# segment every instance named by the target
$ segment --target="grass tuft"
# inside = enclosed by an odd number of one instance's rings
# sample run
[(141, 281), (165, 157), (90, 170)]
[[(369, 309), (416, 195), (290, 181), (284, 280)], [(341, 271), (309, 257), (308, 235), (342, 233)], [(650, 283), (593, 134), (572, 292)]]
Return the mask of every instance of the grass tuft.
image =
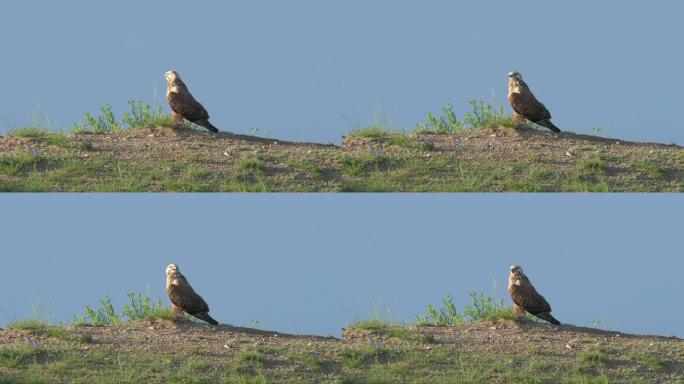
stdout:
[(591, 366), (600, 367), (604, 366), (608, 363), (608, 359), (607, 355), (603, 349), (599, 348), (590, 348), (592, 349), (579, 353), (576, 358), (581, 362)]
[(478, 294), (474, 292), (470, 294), (471, 303), (465, 306), (463, 313), (459, 312), (450, 295), (447, 295), (442, 301), (443, 307), (438, 309), (431, 305), (426, 308), (426, 314), (417, 316), (416, 321), (416, 325), (439, 326), (450, 326), (473, 322), (492, 320), (513, 320), (515, 317), (510, 307), (506, 306), (503, 299), (496, 300), (482, 293)]
[(476, 129), (494, 127), (514, 127), (515, 124), (511, 116), (506, 113), (503, 107), (498, 108), (483, 101), (474, 100), (470, 100), (471, 111), (466, 112), (462, 120), (459, 119), (452, 104), (448, 104), (442, 108), (442, 114), (438, 117), (429, 112), (426, 117), (427, 122), (418, 123), (416, 127), (416, 132), (421, 133), (452, 134), (462, 132), (469, 129)]
[(85, 122), (80, 122), (74, 123), (72, 130), (76, 133), (84, 133), (103, 134), (120, 132), (126, 130), (132, 130), (154, 126), (171, 127), (173, 123), (170, 116), (164, 113), (161, 107), (154, 107), (141, 101), (129, 100), (129, 111), (123, 113), (121, 120), (117, 119), (109, 103), (104, 104), (100, 109), (100, 115), (94, 116), (90, 113), (86, 112), (84, 115)]
[(101, 326), (149, 320), (169, 320), (173, 319), (173, 315), (171, 311), (163, 305), (161, 300), (154, 302), (147, 296), (142, 294), (128, 293), (129, 303), (123, 305), (120, 313), (118, 313), (111, 302), (109, 295), (105, 295), (100, 301), (100, 308), (95, 309), (89, 306), (85, 306), (84, 310), (85, 316), (75, 316), (73, 323), (76, 325), (86, 325)]

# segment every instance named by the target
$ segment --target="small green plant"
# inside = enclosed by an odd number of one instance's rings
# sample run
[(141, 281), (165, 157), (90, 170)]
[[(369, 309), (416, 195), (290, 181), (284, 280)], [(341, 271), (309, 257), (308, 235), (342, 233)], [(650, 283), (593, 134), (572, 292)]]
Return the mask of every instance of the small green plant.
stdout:
[(598, 175), (602, 175), (605, 173), (606, 167), (605, 161), (599, 156), (595, 156), (595, 157), (583, 159), (577, 162), (577, 166), (579, 169), (592, 174)]
[(300, 353), (295, 353), (290, 356), (291, 359), (307, 367), (315, 372), (322, 372), (329, 363), (328, 361), (317, 356), (313, 354), (302, 352), (298, 352)]
[(513, 315), (511, 309), (507, 306), (505, 304), (503, 299), (496, 300), (482, 293), (478, 294), (474, 292), (470, 294), (471, 300), (471, 304), (466, 305), (464, 309), (464, 314), (468, 317), (470, 322), (474, 322), (486, 320), (503, 319), (513, 319)]
[(150, 104), (144, 103), (142, 101), (128, 100), (130, 111), (123, 113), (122, 122), (127, 125), (129, 129), (133, 129), (152, 126), (158, 126), (169, 127), (173, 125), (170, 117), (168, 114), (164, 113), (162, 107), (153, 108)]
[(257, 157), (251, 157), (253, 158), (242, 159), (236, 160), (235, 163), (236, 167), (241, 170), (246, 171), (259, 172), (263, 170), (265, 166), (263, 161)]
[(122, 306), (122, 314), (125, 318), (125, 322), (133, 322), (142, 320), (159, 319), (163, 319), (170, 320), (172, 317), (170, 311), (163, 304), (161, 299), (157, 300), (156, 302), (152, 301), (150, 297), (139, 293), (137, 294), (131, 292), (128, 293), (129, 303)]
[(668, 362), (659, 356), (653, 354), (637, 352), (632, 352), (634, 353), (629, 354), (630, 359), (640, 362), (648, 366), (655, 371), (660, 372), (667, 368)]
[(459, 312), (450, 295), (447, 295), (442, 301), (443, 307), (438, 309), (431, 305), (426, 308), (426, 315), (417, 315), (416, 322), (417, 325), (449, 326), (479, 321), (501, 319), (513, 319), (514, 315), (509, 307), (505, 305), (503, 299), (496, 300), (484, 294), (479, 294), (474, 292), (470, 294), (471, 303), (465, 306), (463, 313)]
[(12, 136), (20, 137), (41, 138), (54, 134), (56, 130), (56, 126), (55, 122), (51, 120), (47, 114), (41, 118), (38, 105), (33, 109), (31, 121), (26, 126), (12, 126), (10, 132)]
[(84, 311), (87, 318), (77, 317), (74, 322), (75, 324), (80, 325), (88, 324), (98, 326), (117, 324), (123, 322), (123, 320), (116, 312), (111, 302), (109, 295), (105, 295), (100, 301), (101, 307), (96, 310), (86, 304)]
[(259, 348), (255, 348), (250, 350), (241, 352), (236, 355), (236, 360), (244, 362), (248, 362), (259, 365), (263, 364), (265, 362), (265, 358), (264, 351)]
[(593, 366), (604, 366), (608, 362), (608, 358), (606, 354), (602, 349), (598, 348), (592, 348), (592, 349), (582, 352), (577, 355), (578, 360), (583, 363)]
[(47, 136), (51, 134), (51, 132), (45, 128), (41, 126), (35, 125), (32, 123), (24, 127), (15, 127), (11, 129), (10, 133), (12, 136), (19, 137), (38, 138), (42, 138)]
[(482, 101), (474, 100), (470, 100), (469, 103), (472, 107), (472, 111), (465, 114), (463, 122), (472, 129), (504, 126), (505, 127), (513, 127), (514, 123), (512, 117), (506, 114), (503, 107), (496, 108), (493, 106)]
[(658, 164), (652, 161), (644, 160), (640, 160), (638, 161), (634, 161), (629, 164), (634, 168), (645, 172), (655, 179), (662, 179), (666, 174), (666, 169)]
[(369, 346), (364, 346), (360, 348), (348, 348), (342, 351), (342, 365), (351, 369), (357, 369), (376, 362), (378, 361), (382, 354), (386, 353), (385, 349), (381, 347)]
[(426, 117), (427, 122), (417, 124), (416, 131), (419, 133), (426, 133), (449, 134), (462, 132), (468, 129), (475, 129), (500, 126), (509, 127), (515, 126), (512, 117), (505, 113), (503, 106), (498, 108), (483, 101), (473, 100), (469, 100), (472, 110), (465, 113), (463, 120), (461, 120), (457, 117), (452, 104), (448, 104), (442, 108), (442, 115), (438, 117), (429, 112)]
[(51, 326), (47, 322), (34, 317), (29, 318), (24, 320), (14, 320), (9, 324), (9, 328), (15, 329), (26, 330), (42, 330), (46, 329)]
[(427, 123), (418, 123), (416, 129), (417, 132), (422, 133), (429, 133), (448, 134), (461, 132), (465, 130), (465, 126), (458, 118), (455, 112), (452, 104), (448, 104), (442, 108), (442, 115), (438, 117), (434, 116), (431, 112), (426, 115)]
[(14, 369), (19, 368), (23, 364), (33, 359), (35, 355), (34, 351), (27, 345), (21, 345), (17, 346), (9, 346), (0, 348), (0, 367), (8, 369)]
[(461, 324), (465, 323), (465, 317), (459, 313), (455, 305), (451, 296), (447, 295), (442, 301), (443, 307), (438, 310), (433, 305), (428, 305), (426, 309), (427, 313), (426, 315), (418, 315), (416, 322), (419, 325), (425, 325), (448, 326)]
[(118, 120), (113, 112), (110, 103), (104, 104), (100, 109), (101, 115), (95, 116), (87, 112), (84, 115), (85, 123), (78, 122), (73, 124), (73, 131), (76, 133), (89, 133), (102, 134), (118, 132), (153, 126), (160, 126), (169, 127), (173, 125), (170, 117), (164, 113), (161, 107), (155, 108), (148, 104), (139, 101), (129, 100), (129, 111), (124, 112), (122, 119)]
[(366, 320), (357, 320), (352, 322), (351, 326), (356, 329), (373, 330), (378, 330), (387, 328), (395, 325), (393, 322), (374, 316), (370, 319)]
[(77, 133), (93, 133), (98, 134), (118, 132), (122, 131), (124, 129), (121, 123), (117, 121), (111, 109), (111, 105), (107, 103), (100, 108), (101, 116), (96, 117), (87, 111), (84, 115), (85, 123), (76, 122), (73, 126), (73, 131)]
[(88, 305), (84, 307), (85, 316), (76, 316), (74, 319), (74, 325), (89, 325), (100, 326), (134, 322), (143, 320), (160, 319), (169, 320), (173, 318), (171, 311), (167, 308), (165, 308), (161, 300), (154, 302), (147, 296), (140, 294), (128, 293), (129, 303), (123, 305), (120, 313), (118, 313), (111, 302), (109, 295), (105, 295), (100, 301), (101, 308), (94, 309)]

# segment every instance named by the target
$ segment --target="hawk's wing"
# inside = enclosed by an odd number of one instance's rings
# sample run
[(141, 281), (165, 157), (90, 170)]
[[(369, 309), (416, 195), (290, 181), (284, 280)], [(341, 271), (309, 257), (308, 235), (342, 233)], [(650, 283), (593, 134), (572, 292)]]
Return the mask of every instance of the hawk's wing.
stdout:
[(182, 90), (179, 92), (170, 92), (167, 97), (167, 100), (172, 110), (186, 119), (192, 122), (210, 118), (206, 109), (186, 90)]
[(523, 116), (529, 120), (535, 122), (551, 118), (550, 113), (544, 105), (539, 101), (535, 97), (528, 88), (521, 86), (521, 93), (511, 93), (509, 96), (509, 101), (513, 110), (518, 114)]
[(167, 287), (167, 293), (172, 303), (190, 314), (200, 313), (209, 311), (208, 306), (201, 296), (198, 295), (187, 282), (185, 279), (178, 279), (182, 280), (180, 285), (174, 285), (172, 284)]
[(543, 296), (539, 294), (529, 281), (520, 280), (521, 284), (519, 285), (512, 285), (509, 293), (514, 303), (532, 314), (551, 312), (551, 307)]

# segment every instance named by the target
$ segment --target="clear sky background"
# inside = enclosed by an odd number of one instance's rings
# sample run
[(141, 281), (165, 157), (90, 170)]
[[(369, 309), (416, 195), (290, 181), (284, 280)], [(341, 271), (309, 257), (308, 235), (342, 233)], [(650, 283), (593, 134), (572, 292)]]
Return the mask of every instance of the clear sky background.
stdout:
[(674, 142), (684, 146), (684, 121), (681, 117), (684, 82), (684, 2), (674, 0), (646, 1), (590, 1), (554, 2), (542, 0), (492, 1), (297, 0), (183, 1), (176, 0), (96, 2), (88, 0), (43, 1), (31, 0), (3, 0), (0, 16), (2, 87), (0, 94), (0, 135), (12, 126), (26, 124), (36, 110), (41, 118), (49, 116), (55, 128), (68, 128), (86, 112), (95, 112), (108, 101), (119, 114), (125, 109), (127, 99), (141, 99), (165, 106), (163, 71), (177, 69), (198, 99), (208, 108), (214, 124), (223, 130), (246, 133), (257, 127), (259, 134), (285, 139), (338, 142), (343, 133), (372, 121), (375, 109), (380, 117), (390, 116), (396, 129), (410, 129), (429, 112), (438, 112), (445, 103), (452, 102), (461, 116), (472, 98), (507, 106), (507, 72), (519, 69), (539, 98), (549, 107), (559, 128), (587, 134), (600, 127), (602, 135), (642, 141)]
[(176, 262), (200, 294), (209, 302), (213, 316), (224, 324), (249, 325), (254, 319), (263, 328), (289, 332), (339, 335), (340, 329), (353, 320), (370, 318), (375, 309), (396, 321), (411, 321), (430, 304), (437, 304), (450, 292), (461, 309), (472, 290), (496, 295), (509, 301), (506, 286), (509, 265), (521, 264), (535, 285), (551, 303), (555, 317), (564, 322), (591, 327), (596, 319), (604, 327), (626, 332), (684, 336), (684, 312), (680, 301), (684, 291), (681, 223), (684, 202), (681, 195), (530, 195), (502, 194), (265, 195), (133, 195), (0, 195), (2, 278), (0, 282), (0, 325), (31, 315), (33, 299), (38, 297), (37, 312), (54, 321), (69, 321), (87, 305), (97, 306), (100, 298), (109, 293), (117, 307), (124, 303), (128, 291), (145, 292), (168, 303), (164, 290), (166, 264)]

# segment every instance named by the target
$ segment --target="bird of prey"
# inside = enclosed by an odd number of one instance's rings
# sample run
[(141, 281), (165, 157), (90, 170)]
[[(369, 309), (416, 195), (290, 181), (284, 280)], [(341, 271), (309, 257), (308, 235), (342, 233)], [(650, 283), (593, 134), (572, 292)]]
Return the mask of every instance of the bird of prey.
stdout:
[(194, 98), (176, 71), (172, 70), (165, 72), (164, 76), (167, 82), (167, 89), (166, 98), (173, 112), (172, 117), (175, 122), (185, 119), (193, 123), (201, 126), (213, 132), (218, 132), (218, 129), (209, 122), (209, 115), (205, 108)]
[(181, 273), (176, 264), (169, 264), (166, 269), (166, 291), (172, 303), (172, 309), (175, 314), (181, 314), (183, 311), (197, 318), (205, 321), (212, 325), (216, 325), (219, 323), (209, 315), (209, 307), (202, 297), (197, 294), (190, 285), (184, 275)]
[(522, 76), (519, 72), (509, 72), (508, 99), (514, 112), (514, 121), (519, 122), (526, 120), (549, 129), (555, 132), (562, 131), (550, 121), (551, 115), (547, 108), (533, 94), (527, 84), (523, 81)]
[(556, 325), (562, 324), (551, 315), (551, 307), (544, 297), (538, 293), (520, 266), (511, 266), (509, 275), (508, 290), (514, 304), (514, 313), (521, 314), (523, 310), (541, 319)]

